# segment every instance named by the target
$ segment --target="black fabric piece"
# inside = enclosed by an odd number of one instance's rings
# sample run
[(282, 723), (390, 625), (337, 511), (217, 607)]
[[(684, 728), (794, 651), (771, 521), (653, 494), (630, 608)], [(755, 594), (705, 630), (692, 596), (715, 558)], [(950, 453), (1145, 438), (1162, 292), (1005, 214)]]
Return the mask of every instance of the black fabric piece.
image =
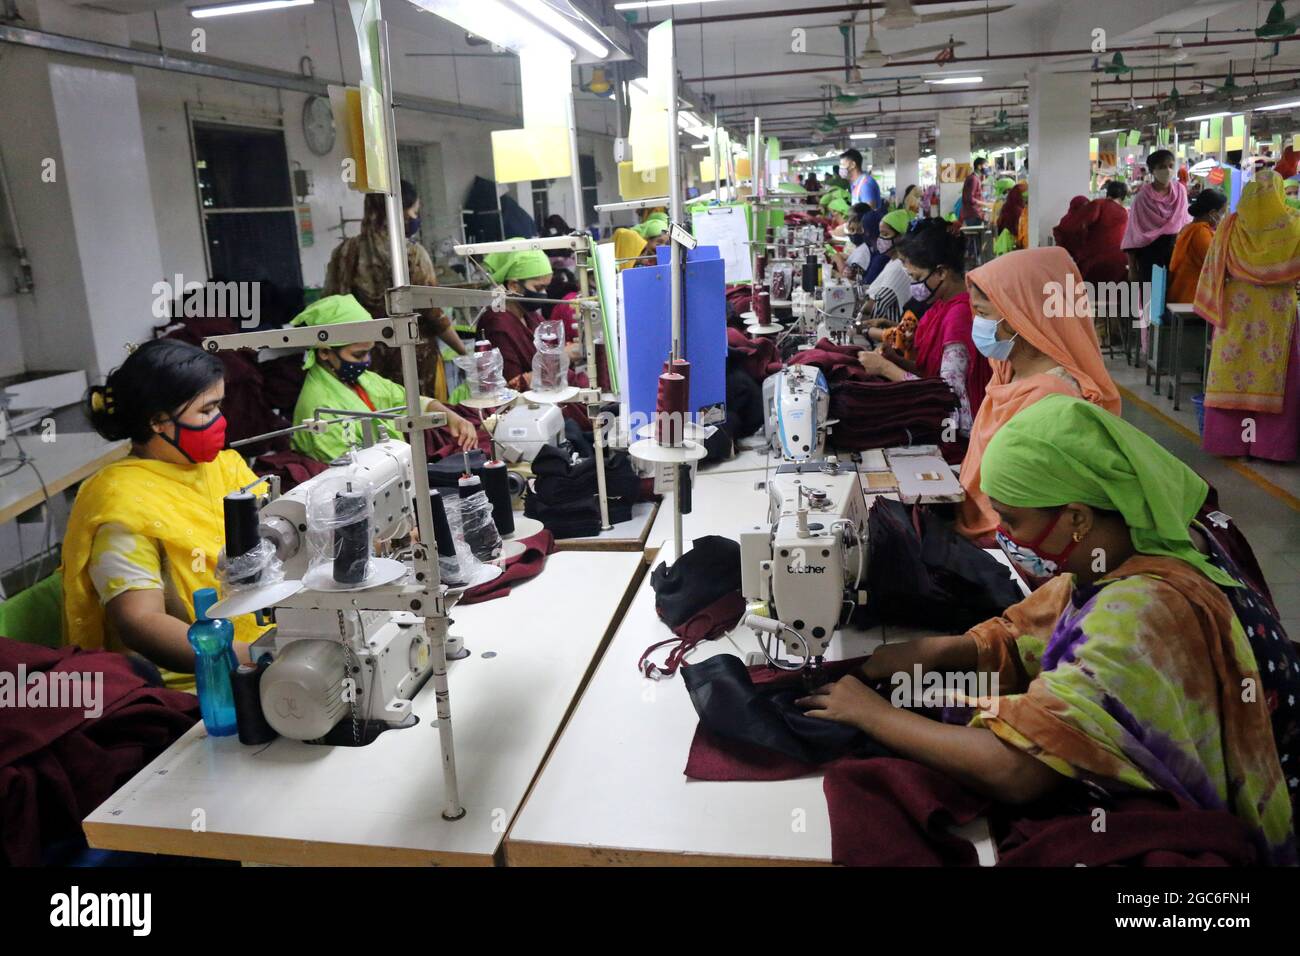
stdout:
[(935, 513), (923, 507), (915, 509), (891, 498), (877, 497), (873, 503), (868, 518), (868, 613), (880, 621), (941, 629), (958, 634), (987, 619), (1001, 615), (1008, 607), (1024, 598), (1005, 566), (957, 533)]
[(764, 414), (762, 388), (747, 371), (741, 367), (729, 369), (726, 379), (726, 391), (727, 425), (733, 439), (738, 440), (751, 436), (763, 428)]
[(651, 573), (651, 585), (656, 595), (656, 610), (661, 620), (671, 628), (676, 628), (729, 593), (741, 591), (741, 555), (739, 542), (719, 536), (705, 536), (695, 540), (691, 549), (670, 566), (662, 561)]
[(704, 462), (721, 462), (729, 460), (734, 456), (733, 435), (729, 413), (725, 424), (716, 425), (712, 434), (704, 439), (704, 444), (706, 455)]
[(683, 667), (681, 673), (702, 727), (715, 737), (734, 743), (752, 745), (777, 752), (802, 763), (816, 765), (841, 757), (890, 756), (891, 752), (857, 729), (833, 721), (808, 716), (794, 702), (808, 693), (801, 683), (785, 681), (756, 685), (741, 658), (722, 652), (699, 663)]
[(524, 210), (511, 195), (505, 194), (500, 197), (501, 216), (507, 237), (514, 238), (533, 238), (539, 234), (533, 217)]
[(564, 421), (564, 430), (565, 440), (570, 446), (569, 450), (577, 453), (580, 457), (591, 458), (594, 454), (594, 447), (592, 443), (592, 433), (583, 431), (582, 426), (567, 417)]
[[(430, 488), (441, 488), (458, 489), (458, 481), (464, 473), (465, 457), (461, 454), (455, 454), (427, 465), (428, 480)], [(478, 474), (489, 457), (482, 450), (473, 450), (468, 453), (471, 474)]]
[[(525, 499), (524, 515), (540, 521), (558, 539), (597, 536), (601, 530), (598, 487), (594, 455), (580, 457), (575, 463), (566, 451), (545, 445), (531, 464), (534, 476)], [(631, 519), (631, 506), (640, 499), (641, 483), (626, 453), (607, 449), (605, 456), (606, 490), (610, 522), (614, 524)]]
[(501, 241), (506, 237), (502, 235), (502, 218), (498, 210), (497, 201), (496, 182), (477, 175), (466, 194), (462, 216), (466, 231), (467, 241), (473, 242)]

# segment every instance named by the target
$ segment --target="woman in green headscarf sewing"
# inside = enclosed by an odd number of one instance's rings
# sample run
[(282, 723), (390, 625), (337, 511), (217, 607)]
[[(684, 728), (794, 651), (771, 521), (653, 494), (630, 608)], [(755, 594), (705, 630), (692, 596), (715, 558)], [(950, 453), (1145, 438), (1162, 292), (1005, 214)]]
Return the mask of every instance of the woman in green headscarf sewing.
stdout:
[(1189, 807), (1231, 811), (1252, 831), (1263, 862), (1295, 863), (1292, 772), (1283, 772), (1297, 757), (1296, 683), (1300, 662), (1265, 598), (1244, 584), (1240, 570), (1207, 530), (1193, 521), (1208, 492), (1205, 482), (1141, 431), (1090, 402), (1052, 394), (1019, 413), (993, 436), (982, 461), (981, 487), (1002, 519), (997, 538), (1012, 562), (1028, 576), (1047, 580), (1025, 600), (960, 636), (924, 639), (880, 648), (863, 667), (867, 679), (884, 679), (913, 669), (996, 675), (995, 689), (976, 702), (978, 713), (968, 726), (945, 725), (895, 707), (855, 678), (846, 678), (804, 700), (811, 714), (860, 727), (884, 745), (1006, 802), (1029, 802), (1073, 780), (1109, 791), (1166, 791)]
[[(406, 406), (405, 387), (369, 370), (374, 341), (364, 341), (344, 346), (312, 349), (307, 352), (304, 363), (307, 373), (294, 410), (294, 425), (315, 417), (318, 407), (365, 412)], [(311, 327), (371, 320), (369, 313), (353, 295), (324, 296), (293, 319), (290, 325)], [(291, 444), (294, 449), (317, 460), (328, 462), (336, 459), (356, 442), (347, 433), (360, 427), (354, 423), (340, 421), (321, 434), (303, 430), (292, 435)], [(422, 398), (425, 411), (445, 412), (452, 436), (462, 448), (471, 449), (477, 445), (477, 430), (472, 423), (434, 399)], [(399, 438), (403, 435), (389, 419), (379, 419), (377, 432), (380, 437)]]

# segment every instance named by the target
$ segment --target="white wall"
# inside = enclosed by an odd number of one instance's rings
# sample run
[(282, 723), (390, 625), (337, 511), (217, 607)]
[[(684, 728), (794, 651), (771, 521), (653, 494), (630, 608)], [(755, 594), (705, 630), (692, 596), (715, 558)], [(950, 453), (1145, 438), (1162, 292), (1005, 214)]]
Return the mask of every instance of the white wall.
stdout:
[[(0, 339), (17, 343), (0, 354), (0, 374), (81, 365), (96, 373), (95, 353), (102, 347), (115, 358), (125, 340), (144, 336), (154, 317), (141, 313), (139, 322), (122, 320), (123, 281), (138, 286), (145, 271), (151, 283), (180, 273), (188, 282), (207, 278), (187, 114), (283, 126), (290, 167), (298, 164), (312, 172), (313, 245), (300, 250), (304, 285), (320, 285), (332, 249), (337, 245), (340, 205), (348, 219), (359, 217), (363, 198), (340, 180), (341, 143), (330, 156), (317, 157), (306, 147), (301, 126), (304, 93), (141, 68), (132, 69), (9, 46), (0, 61), (0, 110), (21, 103), (25, 123), (19, 136), (10, 124), (0, 131), (0, 145), (10, 172), (20, 223), (33, 260), (36, 294), (14, 296), (9, 255), (0, 251)], [(447, 210), (454, 217), (475, 175), (492, 176), (490, 130), (515, 125), (506, 119), (519, 113), (518, 66), (514, 57), (486, 56), (487, 47), (468, 48), (461, 31), (405, 2), (390, 2), (384, 12), (391, 18), (396, 93), (448, 104), (450, 109), (492, 114), (487, 118), (398, 109), (398, 138), (403, 144), (440, 144)], [(195, 21), (183, 6), (128, 17), (64, 4), (57, 0), (22, 0), (20, 10), (32, 26), (58, 33), (191, 55), (194, 28), (203, 27), (203, 55), (236, 64), (297, 74), (310, 71), (319, 81), (357, 83), (360, 66), (349, 11), (343, 0), (246, 16)], [(51, 92), (50, 63), (134, 78), (139, 121), (98, 123), (87, 117), (83, 135), (61, 136)], [(108, 242), (102, 234), (83, 242), (73, 225), (102, 221), (93, 208), (99, 194), (112, 203), (111, 183), (85, 178), (102, 159), (142, 155), (147, 198), (135, 195), (132, 209), (121, 209), (117, 243), (135, 258), (125, 270), (90, 261)], [(596, 157), (599, 202), (616, 201), (617, 175), (612, 157), (613, 103), (582, 97), (577, 104), (581, 151)], [(36, 175), (45, 156), (82, 166), (83, 182), (97, 184), (75, 200), (88, 208), (74, 208), (65, 190), (41, 189)], [(68, 317), (90, 315), (89, 334), (72, 343), (60, 339)], [(552, 185), (551, 207), (571, 219), (571, 189), (567, 181)], [(431, 248), (456, 233), (450, 217), (423, 234)], [(89, 301), (98, 296), (118, 302), (117, 319)], [(132, 221), (152, 204), (153, 230)], [(514, 189), (527, 209), (527, 185)], [(453, 53), (459, 56), (407, 56), (411, 53)], [(69, 147), (82, 155), (64, 157)], [(61, 107), (71, 117), (71, 101)]]

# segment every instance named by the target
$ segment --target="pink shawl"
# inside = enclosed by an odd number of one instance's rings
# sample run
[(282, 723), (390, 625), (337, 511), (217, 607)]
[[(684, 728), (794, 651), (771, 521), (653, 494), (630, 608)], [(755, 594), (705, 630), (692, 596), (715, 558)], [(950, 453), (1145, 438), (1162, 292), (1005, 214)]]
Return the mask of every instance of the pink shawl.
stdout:
[(1121, 244), (1121, 250), (1132, 250), (1146, 247), (1162, 235), (1177, 235), (1191, 220), (1186, 187), (1176, 178), (1170, 181), (1168, 192), (1162, 195), (1150, 184), (1145, 185), (1137, 194), (1129, 211), (1128, 222)]

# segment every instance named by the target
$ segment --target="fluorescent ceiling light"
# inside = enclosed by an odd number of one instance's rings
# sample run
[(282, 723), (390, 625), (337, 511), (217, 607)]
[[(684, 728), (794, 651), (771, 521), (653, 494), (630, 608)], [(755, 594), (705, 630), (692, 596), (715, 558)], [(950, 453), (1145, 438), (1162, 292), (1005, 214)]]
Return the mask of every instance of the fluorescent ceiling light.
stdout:
[(1300, 101), (1292, 101), (1279, 104), (1254, 108), (1255, 112), (1275, 111), (1300, 107)]
[(239, 2), (222, 3), (199, 6), (189, 9), (193, 18), (206, 18), (308, 5), (312, 4), (315, 0), (239, 0)]
[(410, 0), (415, 6), (446, 19), (459, 27), (496, 45), (517, 53), (527, 48), (558, 55), (573, 54), (573, 48), (557, 35), (558, 30), (545, 27), (541, 16), (536, 20), (524, 15), (514, 6), (502, 0)]
[(709, 148), (710, 144), (706, 143), (698, 143), (696, 144), (692, 144), (690, 148), (700, 150)]
[(628, 0), (628, 2), (619, 2), (614, 5), (614, 10), (636, 10), (670, 6), (680, 3), (700, 3), (717, 2), (717, 0)]
[(925, 83), (933, 85), (944, 85), (977, 84), (982, 83), (984, 79), (983, 76), (975, 75), (977, 76), (953, 76), (934, 79), (924, 79)]
[(1100, 131), (1094, 134), (1099, 136), (1108, 134), (1122, 132), (1126, 130), (1119, 128)]
[(609, 49), (606, 45), (576, 24), (573, 20), (545, 2), (536, 2), (520, 3), (516, 0), (514, 5), (529, 15), (540, 20), (553, 30), (573, 41), (589, 53), (602, 60), (609, 55)]
[(1187, 117), (1185, 122), (1193, 122), (1210, 119), (1227, 117), (1233, 115), (1231, 112), (1225, 111)]
[(857, 133), (849, 135), (851, 140), (859, 140), (874, 139), (878, 137), (877, 133), (872, 132), (870, 133)]

